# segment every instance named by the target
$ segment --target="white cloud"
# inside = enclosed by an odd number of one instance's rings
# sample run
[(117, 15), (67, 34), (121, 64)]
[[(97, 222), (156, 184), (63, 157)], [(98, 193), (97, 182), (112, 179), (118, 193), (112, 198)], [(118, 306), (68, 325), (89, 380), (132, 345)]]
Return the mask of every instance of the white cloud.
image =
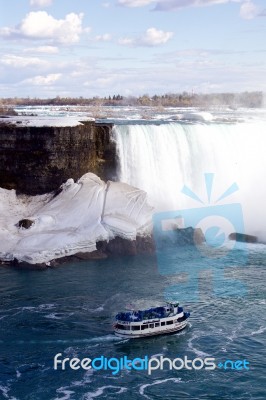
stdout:
[(118, 41), (119, 44), (121, 45), (130, 46), (134, 44), (135, 40), (131, 38), (120, 38)]
[(112, 5), (108, 2), (104, 2), (103, 4), (102, 2), (102, 7), (107, 8), (108, 8)]
[(83, 32), (86, 33), (90, 33), (91, 31), (91, 27), (87, 27), (83, 29)]
[(198, 7), (209, 6), (219, 4), (225, 4), (231, 2), (240, 2), (243, 0), (160, 0), (155, 3), (157, 4), (156, 5), (155, 10), (161, 11), (165, 11), (178, 10), (187, 7)]
[[(123, 66), (119, 58), (116, 58), (117, 66), (110, 67), (104, 58), (88, 57), (61, 63), (56, 60), (43, 69), (32, 62), (32, 67), (26, 68), (15, 68), (10, 74), (10, 65), (1, 66), (2, 58), (0, 59), (1, 81), (5, 76), (4, 83), (0, 84), (1, 91), (5, 97), (18, 96), (24, 97), (28, 95), (32, 97), (54, 97), (58, 95), (65, 96), (91, 96), (106, 96), (118, 93), (122, 95), (127, 94), (137, 95), (145, 93), (153, 94), (164, 93), (170, 90), (174, 92), (191, 91), (192, 86), (197, 91), (204, 91), (208, 92), (216, 91), (218, 87), (220, 91), (266, 90), (264, 75), (265, 75), (265, 64), (256, 61), (252, 64), (241, 62), (238, 57), (230, 60), (230, 57), (202, 60), (196, 57), (197, 49), (188, 50), (188, 58), (184, 58), (182, 53), (180, 58), (169, 60), (169, 54), (161, 54), (164, 64), (157, 59), (151, 64), (137, 67), (129, 60), (130, 64)], [(212, 50), (199, 49), (200, 55), (205, 56), (205, 52), (209, 53)], [(156, 80), (156, 89), (153, 85)]]
[(248, 0), (241, 5), (240, 12), (240, 16), (244, 19), (252, 19), (258, 15), (258, 8), (252, 1)]
[(232, 2), (237, 3), (243, 3), (241, 6), (240, 13), (241, 17), (245, 19), (249, 19), (254, 18), (257, 14), (258, 10), (255, 4), (250, 0), (118, 0), (118, 4), (125, 7), (143, 7), (151, 4), (155, 4), (154, 10), (159, 11), (174, 11), (179, 10), (186, 7), (199, 7), (210, 6), (220, 4), (224, 4)]
[(31, 39), (49, 39), (53, 41), (66, 44), (70, 44), (78, 42), (80, 38), (80, 34), (82, 33), (82, 23), (83, 13), (79, 14), (71, 13), (66, 15), (65, 19), (56, 19), (45, 11), (39, 11), (35, 12), (29, 12), (17, 28), (11, 28), (5, 27), (0, 29), (0, 35), (9, 38), (16, 38), (21, 37)]
[(149, 28), (140, 40), (140, 43), (147, 46), (155, 46), (159, 45), (164, 44), (173, 36), (173, 32), (167, 32), (160, 30), (155, 29), (157, 28)]
[(129, 7), (142, 7), (150, 4), (155, 2), (155, 0), (118, 0), (118, 4), (122, 6)]
[(175, 10), (190, 6), (207, 6), (217, 4), (227, 3), (231, 1), (234, 2), (240, 2), (244, 0), (118, 0), (118, 4), (125, 7), (143, 7), (155, 3), (155, 9), (163, 11), (170, 10)]
[(89, 87), (96, 84), (98, 87), (103, 88), (107, 87), (113, 84), (114, 84), (115, 80), (113, 76), (109, 76), (107, 77), (103, 76), (93, 80), (86, 81), (84, 82), (84, 86)]
[(52, 46), (37, 46), (39, 47), (27, 48), (23, 50), (25, 53), (32, 52), (48, 54), (57, 54), (59, 50), (58, 47)]
[(12, 31), (16, 31), (11, 28), (7, 27), (3, 27), (1, 28), (0, 29), (0, 36), (5, 37), (10, 37)]
[(10, 54), (8, 54), (3, 56), (2, 55), (0, 63), (7, 66), (18, 68), (32, 67), (32, 66), (36, 67), (37, 66), (46, 66), (47, 64), (46, 62), (42, 60), (37, 57), (26, 57), (18, 56)]
[(122, 45), (133, 46), (144, 46), (149, 47), (158, 46), (164, 44), (169, 41), (172, 37), (173, 36), (173, 32), (166, 32), (162, 30), (157, 30), (157, 29), (152, 27), (152, 28), (147, 29), (147, 31), (141, 37), (137, 38), (121, 38), (118, 43)]
[(103, 42), (107, 42), (112, 40), (112, 38), (111, 34), (107, 33), (102, 35), (97, 35), (95, 38), (96, 41), (101, 42), (101, 41)]
[(30, 0), (30, 4), (31, 6), (44, 7), (50, 6), (52, 4), (53, 0)]
[(259, 13), (258, 7), (254, 4), (252, 0), (118, 0), (118, 4), (125, 7), (143, 7), (151, 4), (155, 4), (154, 10), (159, 11), (176, 11), (188, 7), (199, 7), (210, 6), (219, 4), (236, 3), (241, 3), (240, 12), (240, 16), (244, 19), (251, 19), (259, 15), (262, 16), (264, 15)]
[(21, 82), (23, 84), (30, 84), (40, 86), (48, 86), (53, 84), (63, 75), (59, 73), (55, 74), (49, 74), (45, 76), (43, 76), (39, 75), (32, 78), (27, 79)]

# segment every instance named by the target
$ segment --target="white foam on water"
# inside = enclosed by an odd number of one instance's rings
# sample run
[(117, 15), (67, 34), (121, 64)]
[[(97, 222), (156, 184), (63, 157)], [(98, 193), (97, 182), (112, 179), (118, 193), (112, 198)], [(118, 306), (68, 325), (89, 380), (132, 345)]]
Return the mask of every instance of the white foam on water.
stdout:
[(123, 339), (118, 342), (114, 344), (116, 345), (117, 344), (122, 344), (126, 343), (131, 339)]
[[(48, 319), (52, 319), (59, 320), (64, 319), (66, 316), (66, 315), (60, 315), (55, 313), (51, 313), (44, 316), (44, 317)], [(71, 314), (67, 314), (68, 317), (69, 315), (73, 315), (73, 313), (69, 313)]]
[(27, 306), (15, 308), (18, 310), (21, 311), (28, 311), (37, 312), (50, 310), (56, 307), (56, 305), (54, 304), (50, 304), (50, 303), (48, 304), (43, 304), (36, 306)]
[(16, 377), (19, 378), (21, 377), (21, 374), (19, 370), (16, 370)]
[(71, 358), (77, 357), (78, 355), (78, 350), (75, 348), (71, 346), (72, 347), (69, 347), (64, 350), (64, 354), (70, 357), (71, 355)]
[(66, 313), (51, 313), (43, 316), (46, 318), (50, 319), (61, 320), (71, 316), (74, 315), (74, 312), (70, 312)]
[(107, 299), (100, 305), (96, 308), (93, 309), (88, 307), (87, 305), (83, 305), (82, 308), (84, 310), (94, 313), (100, 312), (104, 310), (107, 304), (112, 304), (112, 303), (115, 299), (120, 297), (121, 295), (118, 293), (115, 294), (111, 296), (111, 297)]
[(121, 342), (121, 338), (118, 337), (113, 334), (108, 334), (108, 335), (96, 337), (88, 340), (88, 341), (92, 343), (99, 342)]
[(199, 357), (204, 358), (204, 357), (208, 357), (211, 355), (207, 353), (200, 350), (193, 346), (193, 341), (200, 338), (202, 336), (197, 335), (193, 335), (188, 341), (188, 348), (192, 351)]
[(9, 394), (10, 388), (11, 387), (7, 386), (0, 385), (0, 392), (2, 392), (3, 398), (9, 400), (19, 400), (13, 396), (10, 396)]
[(90, 392), (85, 394), (83, 397), (84, 400), (89, 400), (93, 399), (102, 395), (106, 389), (118, 389), (118, 391), (114, 394), (118, 394), (116, 395), (126, 392), (128, 389), (125, 387), (119, 387), (111, 385), (107, 385), (109, 386), (103, 386), (99, 388), (94, 392)]
[(48, 309), (52, 309), (57, 305), (49, 303), (47, 304), (42, 304), (38, 307), (41, 309), (50, 310)]
[(83, 377), (83, 379), (79, 381), (75, 381), (71, 382), (71, 386), (82, 387), (86, 386), (87, 384), (91, 383), (92, 379), (91, 379), (94, 372), (94, 371), (95, 370), (91, 369), (87, 371), (86, 372)]
[(242, 331), (243, 324), (241, 321), (240, 323), (237, 327), (233, 329), (231, 334), (226, 337), (230, 340), (229, 341), (233, 342), (235, 339), (239, 337), (239, 332), (241, 335)]
[(56, 391), (60, 396), (62, 393), (63, 397), (57, 397), (53, 400), (67, 400), (71, 399), (71, 395), (75, 393), (74, 391), (68, 390), (68, 387), (61, 387), (56, 390)]
[(104, 310), (104, 307), (103, 306), (99, 306), (99, 307), (92, 311), (95, 312), (96, 312), (96, 313)]
[[(48, 123), (53, 125), (53, 121), (57, 121), (59, 126), (68, 126), (73, 125), (74, 121), (80, 122), (89, 119), (94, 120), (97, 114), (97, 120), (109, 120), (113, 121), (126, 120), (156, 120), (179, 119), (186, 114), (187, 121), (210, 121), (211, 117), (215, 120), (220, 121), (253, 120), (258, 118), (265, 119), (265, 110), (261, 109), (256, 109), (238, 108), (234, 110), (227, 107), (213, 106), (205, 109), (194, 107), (165, 107), (161, 106), (157, 107), (143, 106), (77, 106), (19, 106), (14, 108), (20, 115), (12, 118), (14, 121), (19, 120), (28, 122), (38, 120), (38, 124), (42, 125)], [(37, 117), (31, 117), (32, 114), (37, 115)], [(6, 118), (3, 120), (6, 122)]]
[(193, 112), (191, 113), (185, 113), (182, 115), (180, 117), (181, 120), (196, 121), (205, 122), (212, 121), (214, 118), (212, 114), (208, 112)]
[(148, 399), (152, 399), (152, 397), (151, 397), (146, 394), (145, 393), (145, 389), (147, 388), (155, 385), (159, 385), (169, 381), (172, 381), (174, 383), (181, 383), (181, 378), (166, 378), (168, 379), (159, 380), (155, 380), (153, 383), (149, 384), (145, 384), (140, 386), (139, 390), (139, 394)]
[(174, 336), (180, 336), (187, 335), (187, 333), (188, 329), (192, 327), (192, 324), (190, 323), (188, 323), (186, 327), (186, 329), (182, 329), (182, 330), (171, 335)]
[(251, 332), (252, 337), (254, 335), (262, 334), (266, 331), (266, 327), (261, 326), (257, 331), (255, 331)]
[(0, 385), (0, 390), (2, 393), (5, 399), (6, 397), (7, 399), (9, 398), (8, 393), (10, 389), (9, 387)]
[(39, 308), (32, 306), (24, 306), (26, 307), (18, 308), (18, 309), (22, 311), (37, 311), (35, 310)]

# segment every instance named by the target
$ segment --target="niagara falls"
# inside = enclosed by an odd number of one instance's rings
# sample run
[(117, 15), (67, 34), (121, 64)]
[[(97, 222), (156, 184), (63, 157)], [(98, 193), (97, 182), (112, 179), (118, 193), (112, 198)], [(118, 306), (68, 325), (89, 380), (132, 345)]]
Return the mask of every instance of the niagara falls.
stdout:
[[(13, 297), (4, 296), (4, 306), (0, 316), (9, 337), (8, 341), (10, 348), (19, 350), (27, 345), (30, 350), (24, 350), (26, 360), (15, 359), (16, 378), (7, 379), (4, 393), (17, 393), (22, 376), (45, 378), (49, 381), (48, 393), (56, 392), (59, 399), (83, 396), (84, 388), (98, 381), (103, 392), (118, 395), (127, 391), (135, 372), (122, 369), (117, 376), (93, 370), (79, 371), (78, 378), (73, 378), (72, 370), (65, 371), (68, 377), (68, 386), (63, 386), (64, 378), (52, 379), (49, 364), (53, 354), (89, 356), (98, 359), (100, 349), (107, 358), (112, 354), (143, 358), (155, 356), (175, 358), (181, 354), (201, 361), (212, 359), (216, 364), (215, 374), (209, 384), (214, 391), (226, 378), (216, 365), (234, 365), (233, 354), (252, 365), (254, 346), (261, 346), (265, 328), (252, 309), (262, 315), (265, 302), (263, 295), (263, 277), (266, 252), (265, 241), (265, 187), (264, 183), (265, 162), (264, 151), (266, 120), (262, 110), (246, 109), (214, 108), (203, 111), (196, 108), (145, 109), (145, 119), (141, 107), (102, 108), (103, 119), (93, 119), (89, 107), (25, 107), (17, 107), (18, 115), (2, 119), (2, 142), (12, 155), (12, 162), (5, 161), (9, 179), (5, 176), (0, 193), (2, 214), (1, 221), (1, 290), (3, 294), (8, 287)], [(127, 308), (130, 302), (136, 310), (166, 300), (177, 299), (185, 304), (191, 315), (187, 329), (166, 339), (150, 339), (146, 346), (113, 336), (110, 329), (112, 316), (121, 306)], [(138, 376), (136, 394), (157, 393), (157, 384), (171, 391), (191, 377), (191, 371), (182, 371), (181, 378), (176, 378), (174, 370), (163, 380), (159, 370), (151, 373), (155, 383), (143, 383), (143, 376)], [(44, 167), (38, 170), (38, 159), (24, 160), (25, 172), (16, 170), (20, 148), (13, 140), (14, 135), (21, 135), (25, 149), (34, 151), (36, 128), (47, 152)], [(53, 157), (57, 141), (63, 155), (67, 151), (66, 163), (80, 157), (95, 159), (92, 170), (75, 180), (68, 174), (63, 157), (57, 165)], [(36, 164), (36, 171), (42, 183), (35, 182), (28, 186), (28, 194), (19, 193), (27, 184), (28, 162)], [(183, 389), (182, 397), (197, 396), (202, 390), (202, 377), (194, 377), (194, 389)], [(246, 369), (241, 374), (249, 374), (249, 381), (263, 381), (263, 376)], [(38, 348), (44, 364), (35, 364), (32, 347)], [(12, 175), (20, 173), (19, 191), (12, 189)], [(54, 183), (49, 174), (50, 165), (59, 166)], [(29, 298), (25, 285), (29, 278), (33, 282)], [(126, 379), (128, 383), (118, 386), (115, 379)], [(55, 143), (50, 147), (49, 136), (52, 132)], [(90, 139), (88, 150), (83, 145)], [(27, 387), (19, 389), (26, 395)], [(208, 370), (200, 373), (207, 378)], [(23, 338), (17, 335), (22, 328)], [(233, 378), (241, 381), (242, 375)], [(58, 329), (63, 338), (58, 339)], [(102, 168), (106, 161), (109, 168)], [(225, 357), (230, 361), (219, 362)], [(9, 354), (9, 346), (3, 353)]]
[(265, 0), (103, 0), (99, 1), (19, 0), (0, 1), (0, 400), (266, 400), (265, 379), (266, 339), (265, 296), (266, 268), (266, 101)]

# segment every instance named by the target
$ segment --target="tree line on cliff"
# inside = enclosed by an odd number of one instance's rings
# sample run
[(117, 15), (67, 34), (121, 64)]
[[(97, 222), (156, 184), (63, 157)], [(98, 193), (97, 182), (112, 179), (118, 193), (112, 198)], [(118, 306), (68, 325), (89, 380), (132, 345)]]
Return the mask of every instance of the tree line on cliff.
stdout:
[(26, 106), (32, 106), (36, 105), (43, 106), (47, 105), (70, 106), (124, 106), (122, 105), (132, 106), (177, 107), (196, 107), (219, 106), (225, 105), (233, 107), (253, 107), (255, 108), (263, 106), (263, 92), (257, 91), (252, 92), (232, 93), (222, 93), (200, 94), (184, 92), (180, 93), (169, 93), (162, 95), (155, 95), (151, 96), (147, 94), (142, 95), (138, 97), (130, 96), (125, 97), (119, 94), (102, 97), (95, 96), (86, 98), (81, 96), (77, 98), (56, 96), (55, 98), (49, 98), (45, 99), (37, 98), (17, 98), (4, 98), (0, 99), (0, 111), (6, 109), (7, 106), (17, 106), (21, 105)]

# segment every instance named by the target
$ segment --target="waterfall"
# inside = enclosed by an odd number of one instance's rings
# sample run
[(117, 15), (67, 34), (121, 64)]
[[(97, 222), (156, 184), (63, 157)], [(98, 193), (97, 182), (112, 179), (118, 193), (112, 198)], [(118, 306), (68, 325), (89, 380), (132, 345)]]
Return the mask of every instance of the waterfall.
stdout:
[(191, 189), (205, 205), (208, 204), (208, 194), (205, 187), (204, 174), (209, 173), (214, 173), (213, 187), (210, 201), (214, 202), (235, 182), (240, 189), (223, 200), (225, 204), (240, 203), (243, 210), (247, 233), (266, 232), (266, 212), (265, 208), (266, 192), (265, 178), (266, 174), (266, 121), (251, 122), (225, 123), (183, 123), (177, 122), (157, 124), (135, 124), (115, 125), (114, 130), (114, 136), (116, 143), (119, 162), (119, 180), (144, 190), (148, 193), (149, 202), (158, 210), (171, 210), (197, 207), (201, 205), (194, 200), (184, 195), (181, 191), (184, 185)]

